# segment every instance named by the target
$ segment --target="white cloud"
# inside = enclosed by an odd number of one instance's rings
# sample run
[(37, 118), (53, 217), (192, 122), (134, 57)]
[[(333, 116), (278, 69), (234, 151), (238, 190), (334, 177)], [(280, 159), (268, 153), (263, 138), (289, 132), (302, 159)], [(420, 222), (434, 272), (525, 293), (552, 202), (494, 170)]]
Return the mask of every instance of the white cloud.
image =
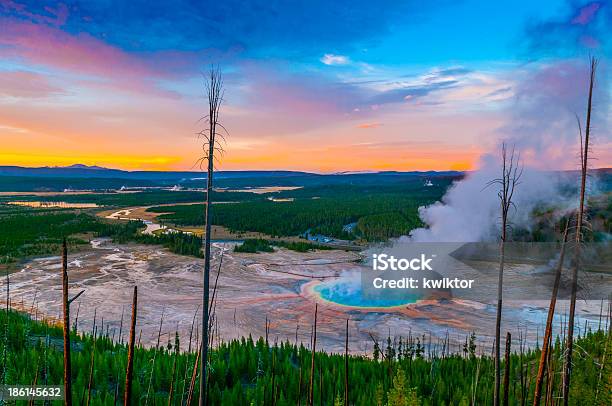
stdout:
[(323, 64), (328, 65), (346, 65), (350, 63), (350, 59), (347, 56), (330, 54), (325, 54), (320, 60)]

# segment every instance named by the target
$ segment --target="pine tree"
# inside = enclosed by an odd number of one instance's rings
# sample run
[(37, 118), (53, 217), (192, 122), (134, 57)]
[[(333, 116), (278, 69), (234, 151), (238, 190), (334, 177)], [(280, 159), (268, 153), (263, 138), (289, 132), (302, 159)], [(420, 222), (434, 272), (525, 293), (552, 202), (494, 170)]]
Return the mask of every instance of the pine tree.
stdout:
[(406, 388), (406, 379), (404, 370), (400, 368), (397, 372), (393, 379), (392, 386), (388, 393), (388, 399), (387, 406), (418, 406), (421, 404), (415, 389), (411, 388)]

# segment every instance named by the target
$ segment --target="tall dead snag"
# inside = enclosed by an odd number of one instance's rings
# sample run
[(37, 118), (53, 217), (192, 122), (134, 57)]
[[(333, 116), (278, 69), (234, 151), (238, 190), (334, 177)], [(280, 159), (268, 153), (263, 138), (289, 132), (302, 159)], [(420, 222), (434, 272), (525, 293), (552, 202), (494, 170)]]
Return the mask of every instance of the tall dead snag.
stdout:
[(550, 346), (552, 338), (552, 328), (558, 292), (563, 266), (565, 251), (568, 235), (569, 223), (569, 219), (567, 220), (563, 236), (563, 243), (562, 243), (554, 281), (547, 318), (541, 353), (538, 370), (536, 377), (533, 406), (539, 406), (541, 395), (544, 376), (546, 372), (549, 356)]
[(177, 324), (177, 329), (175, 333), (174, 350), (175, 351), (172, 369), (170, 386), (168, 398), (168, 406), (172, 406), (174, 388), (175, 386), (175, 378), (178, 382), (177, 370), (176, 372), (179, 354), (180, 346), (179, 339), (178, 326)]
[(224, 152), (218, 145), (218, 137), (225, 139), (218, 129), (225, 129), (219, 122), (220, 107), (223, 99), (223, 83), (220, 69), (211, 68), (206, 84), (206, 91), (208, 102), (208, 114), (205, 119), (209, 127), (197, 133), (206, 141), (202, 146), (204, 154), (200, 162), (207, 161), (207, 179), (205, 213), (204, 256), (203, 293), (202, 326), (202, 355), (200, 359), (201, 368), (199, 402), (200, 406), (207, 405), (207, 365), (209, 345), (209, 286), (210, 278), (211, 244), (212, 200), (213, 177), (215, 152)]
[(193, 395), (195, 390), (196, 378), (197, 380), (198, 365), (201, 355), (201, 348), (200, 346), (200, 350), (198, 350), (192, 373), (187, 399), (186, 405), (191, 405), (192, 403)]
[(505, 352), (505, 361), (504, 382), (503, 405), (508, 406), (509, 398), (509, 385), (510, 381), (509, 380), (510, 371), (511, 343), (511, 333), (507, 332)]
[(348, 387), (349, 383), (348, 374), (348, 368), (349, 364), (348, 355), (348, 349), (349, 327), (349, 319), (347, 319), (346, 322), (345, 345), (345, 371), (344, 378), (345, 387), (344, 400), (344, 405), (347, 406), (349, 405), (348, 394), (349, 390)]
[(92, 388), (93, 386), (93, 381), (95, 361), (96, 346), (97, 340), (95, 333), (93, 339), (93, 344), (91, 354), (90, 363), (89, 376), (87, 388), (87, 396), (85, 404), (85, 406), (90, 406)]
[(62, 285), (63, 307), (63, 330), (64, 352), (64, 381), (65, 403), (68, 406), (72, 406), (71, 371), (71, 356), (70, 352), (71, 348), (70, 339), (70, 324), (68, 290), (67, 258), (67, 247), (66, 240), (64, 237), (62, 247)]
[(6, 305), (5, 309), (6, 321), (4, 331), (3, 356), (2, 373), (2, 377), (1, 381), (3, 385), (6, 384), (7, 377), (8, 373), (8, 347), (9, 343), (10, 323), (9, 319), (10, 307), (10, 279), (8, 267), (7, 266), (6, 273)]
[(572, 272), (572, 278), (571, 293), (566, 352), (563, 379), (563, 405), (567, 406), (569, 401), (569, 391), (572, 365), (573, 339), (576, 303), (578, 283), (578, 272), (581, 261), (581, 253), (582, 233), (584, 220), (586, 188), (586, 181), (588, 165), (588, 158), (591, 122), (592, 98), (597, 64), (597, 60), (593, 57), (590, 62), (590, 73), (589, 88), (586, 117), (586, 125), (583, 141), (582, 132), (579, 125), (579, 133), (581, 144), (581, 175), (579, 208), (577, 213), (577, 217), (575, 235), (575, 248)]
[[(189, 367), (189, 357), (192, 351), (192, 345), (193, 333), (195, 325), (196, 319), (199, 309), (199, 304), (194, 313), (190, 330), (188, 347), (187, 352), (185, 363), (185, 368), (183, 376), (183, 383), (181, 392), (181, 396), (180, 405), (184, 405), (183, 400), (184, 400), (184, 396), (186, 392), (186, 385)], [(197, 370), (197, 358), (194, 363)], [(197, 343), (196, 346), (197, 348)]]
[(310, 378), (309, 387), (309, 406), (313, 406), (314, 402), (314, 380), (315, 362), (316, 340), (317, 317), (318, 309), (318, 304), (315, 304), (314, 320), (313, 331), (312, 345), (311, 362)]
[(160, 340), (163, 324), (165, 308), (163, 308), (160, 320), (160, 324), (158, 332), (157, 341), (152, 361), (150, 377), (149, 382), (147, 388), (145, 400), (145, 406), (147, 406), (149, 402), (149, 397), (152, 386), (153, 378), (154, 373), (155, 369), (156, 356), (159, 351)]
[(513, 147), (509, 157), (505, 142), (502, 144), (502, 177), (491, 181), (486, 186), (499, 185), (500, 187), (498, 194), (500, 200), (501, 216), (501, 230), (499, 250), (500, 254), (499, 263), (498, 294), (496, 324), (495, 346), (494, 350), (495, 364), (494, 406), (499, 406), (500, 402), (500, 380), (501, 376), (500, 369), (500, 340), (502, 309), (503, 295), (503, 278), (505, 259), (505, 243), (507, 239), (508, 223), (508, 216), (510, 208), (514, 206), (512, 200), (516, 186), (518, 185), (523, 170), (519, 167), (520, 155), (516, 155)]
[(128, 356), (126, 372), (126, 378), (124, 400), (124, 406), (130, 406), (132, 403), (132, 382), (133, 370), (134, 356), (135, 332), (137, 313), (137, 286), (134, 286), (133, 295), (132, 312), (131, 316), (130, 333), (128, 345)]

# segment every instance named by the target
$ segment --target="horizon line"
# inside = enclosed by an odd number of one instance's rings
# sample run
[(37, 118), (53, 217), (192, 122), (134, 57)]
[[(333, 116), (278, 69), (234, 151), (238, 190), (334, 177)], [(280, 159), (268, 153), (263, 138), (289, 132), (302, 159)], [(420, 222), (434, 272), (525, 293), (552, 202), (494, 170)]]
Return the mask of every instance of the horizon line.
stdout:
[[(408, 170), (394, 169), (374, 170), (370, 169), (356, 170), (319, 171), (307, 170), (283, 169), (239, 169), (215, 170), (215, 172), (290, 172), (310, 174), (328, 175), (372, 174), (393, 172), (400, 173), (413, 173), (434, 172), (438, 173), (445, 172), (466, 173), (479, 171), (475, 169), (460, 170), (454, 169), (420, 169)], [(107, 167), (96, 165), (86, 165), (78, 163), (64, 166), (36, 166), (10, 165), (0, 165), (0, 169), (10, 167), (26, 169), (66, 169), (101, 170), (118, 171), (130, 173), (137, 172), (155, 172), (168, 173), (177, 172), (200, 173), (206, 174), (206, 171), (190, 170), (166, 170), (144, 169), (126, 169)], [(547, 169), (543, 172), (549, 171), (558, 172), (569, 172), (578, 171), (581, 169)], [(589, 168), (589, 171), (612, 170), (610, 166)]]

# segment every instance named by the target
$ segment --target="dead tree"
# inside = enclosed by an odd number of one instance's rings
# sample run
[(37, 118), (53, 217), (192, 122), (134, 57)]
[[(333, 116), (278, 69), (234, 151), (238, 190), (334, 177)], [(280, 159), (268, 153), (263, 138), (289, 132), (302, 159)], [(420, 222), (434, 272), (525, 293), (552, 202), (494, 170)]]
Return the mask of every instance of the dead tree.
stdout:
[(191, 405), (192, 403), (193, 396), (195, 389), (196, 380), (197, 378), (198, 364), (200, 360), (201, 356), (201, 346), (197, 353), (196, 358), (193, 369), (188, 393), (186, 405)]
[[(39, 372), (38, 363), (36, 366), (36, 371), (32, 385), (32, 386), (36, 386), (37, 384)], [(35, 402), (34, 398), (31, 398), (28, 402), (28, 406), (34, 406), (34, 402)]]
[(499, 264), (498, 289), (495, 344), (494, 352), (495, 370), (494, 401), (494, 406), (499, 406), (500, 400), (501, 373), (500, 372), (500, 340), (502, 309), (503, 295), (503, 278), (505, 259), (505, 244), (507, 240), (509, 224), (508, 219), (510, 208), (514, 206), (512, 199), (517, 185), (518, 185), (522, 174), (522, 168), (519, 167), (520, 155), (515, 154), (514, 147), (509, 156), (505, 142), (502, 145), (502, 177), (491, 181), (486, 186), (499, 185), (500, 189), (498, 195), (500, 200), (501, 218), (501, 230), (499, 250), (500, 251)]
[(137, 314), (137, 286), (134, 287), (133, 295), (132, 312), (131, 316), (130, 333), (128, 347), (128, 356), (126, 372), (126, 378), (124, 400), (124, 406), (130, 406), (132, 403), (132, 380), (133, 372), (134, 354), (135, 334), (135, 330)]
[(160, 340), (163, 324), (165, 308), (164, 308), (161, 315), (160, 322), (155, 350), (153, 357), (151, 366), (151, 370), (149, 382), (147, 388), (145, 400), (145, 406), (147, 406), (149, 402), (149, 397), (152, 385), (155, 368), (156, 357), (159, 350)]
[(315, 304), (314, 320), (313, 331), (311, 361), (311, 365), (309, 387), (309, 406), (313, 406), (314, 402), (314, 380), (315, 362), (316, 340), (317, 317), (318, 309), (318, 304)]
[(349, 374), (348, 369), (349, 365), (348, 352), (349, 344), (348, 346), (349, 332), (349, 319), (347, 319), (346, 322), (345, 345), (345, 369), (344, 380), (345, 386), (344, 401), (344, 405), (347, 406), (349, 405), (348, 395), (349, 391), (349, 377), (348, 379)]
[(579, 208), (577, 214), (574, 245), (575, 243), (575, 249), (572, 270), (572, 277), (570, 307), (568, 326), (566, 353), (563, 378), (563, 405), (567, 406), (569, 401), (569, 391), (572, 366), (573, 344), (573, 339), (576, 303), (578, 283), (578, 272), (581, 261), (581, 253), (582, 235), (585, 212), (586, 181), (588, 165), (588, 158), (591, 123), (592, 99), (597, 64), (597, 60), (591, 57), (590, 66), (590, 75), (586, 117), (586, 125), (584, 135), (584, 140), (579, 125), (579, 132), (581, 147), (581, 172), (580, 189)]
[(9, 271), (7, 267), (6, 274), (6, 305), (5, 309), (6, 321), (4, 332), (3, 358), (2, 373), (2, 385), (6, 384), (7, 377), (8, 373), (8, 348), (9, 344), (10, 322), (9, 318), (10, 310), (10, 280)]
[(505, 363), (504, 382), (503, 405), (508, 406), (509, 398), (509, 386), (510, 382), (509, 378), (510, 374), (511, 342), (511, 333), (507, 332), (505, 352)]
[[(191, 325), (189, 337), (189, 341), (188, 345), (187, 354), (185, 362), (185, 367), (183, 377), (183, 382), (182, 386), (181, 395), (180, 405), (183, 405), (184, 396), (186, 392), (186, 385), (189, 367), (189, 357), (192, 351), (192, 345), (193, 333), (195, 325), (196, 319), (199, 309), (199, 304), (194, 313)], [(195, 362), (197, 369), (197, 359)]]
[(178, 323), (177, 325), (177, 329), (175, 333), (174, 352), (175, 350), (172, 369), (170, 386), (168, 398), (168, 406), (172, 406), (174, 387), (175, 389), (175, 380), (178, 381), (177, 370), (176, 372), (180, 348), (178, 328)]
[(120, 321), (119, 334), (119, 344), (122, 345), (123, 343), (123, 339), (122, 341), (123, 335), (123, 331), (124, 313), (124, 308), (122, 305), (122, 313)]
[(203, 291), (202, 326), (202, 355), (200, 358), (201, 368), (199, 402), (200, 406), (207, 405), (207, 367), (209, 344), (209, 294), (211, 251), (212, 194), (215, 152), (223, 152), (219, 145), (219, 138), (224, 140), (224, 136), (219, 132), (224, 129), (218, 119), (223, 98), (223, 80), (219, 69), (211, 68), (206, 84), (206, 90), (209, 113), (204, 117), (209, 127), (198, 133), (205, 141), (202, 147), (204, 154), (200, 162), (207, 162), (207, 179), (205, 213), (204, 258)]
[(68, 291), (67, 257), (67, 247), (66, 240), (64, 237), (62, 247), (62, 286), (63, 308), (63, 329), (64, 359), (64, 381), (65, 403), (68, 406), (72, 406), (71, 371), (70, 323)]
[(87, 399), (85, 405), (88, 406), (90, 405), (91, 397), (91, 393), (93, 385), (93, 379), (95, 363), (95, 356), (97, 339), (94, 333), (93, 342), (90, 363), (90, 365), (89, 376), (87, 388)]
[(549, 357), (550, 345), (552, 338), (552, 328), (558, 292), (562, 272), (569, 227), (569, 218), (565, 226), (558, 264), (556, 270), (547, 318), (538, 371), (536, 378), (533, 405), (535, 406), (539, 406), (540, 402), (543, 381), (546, 371)]

